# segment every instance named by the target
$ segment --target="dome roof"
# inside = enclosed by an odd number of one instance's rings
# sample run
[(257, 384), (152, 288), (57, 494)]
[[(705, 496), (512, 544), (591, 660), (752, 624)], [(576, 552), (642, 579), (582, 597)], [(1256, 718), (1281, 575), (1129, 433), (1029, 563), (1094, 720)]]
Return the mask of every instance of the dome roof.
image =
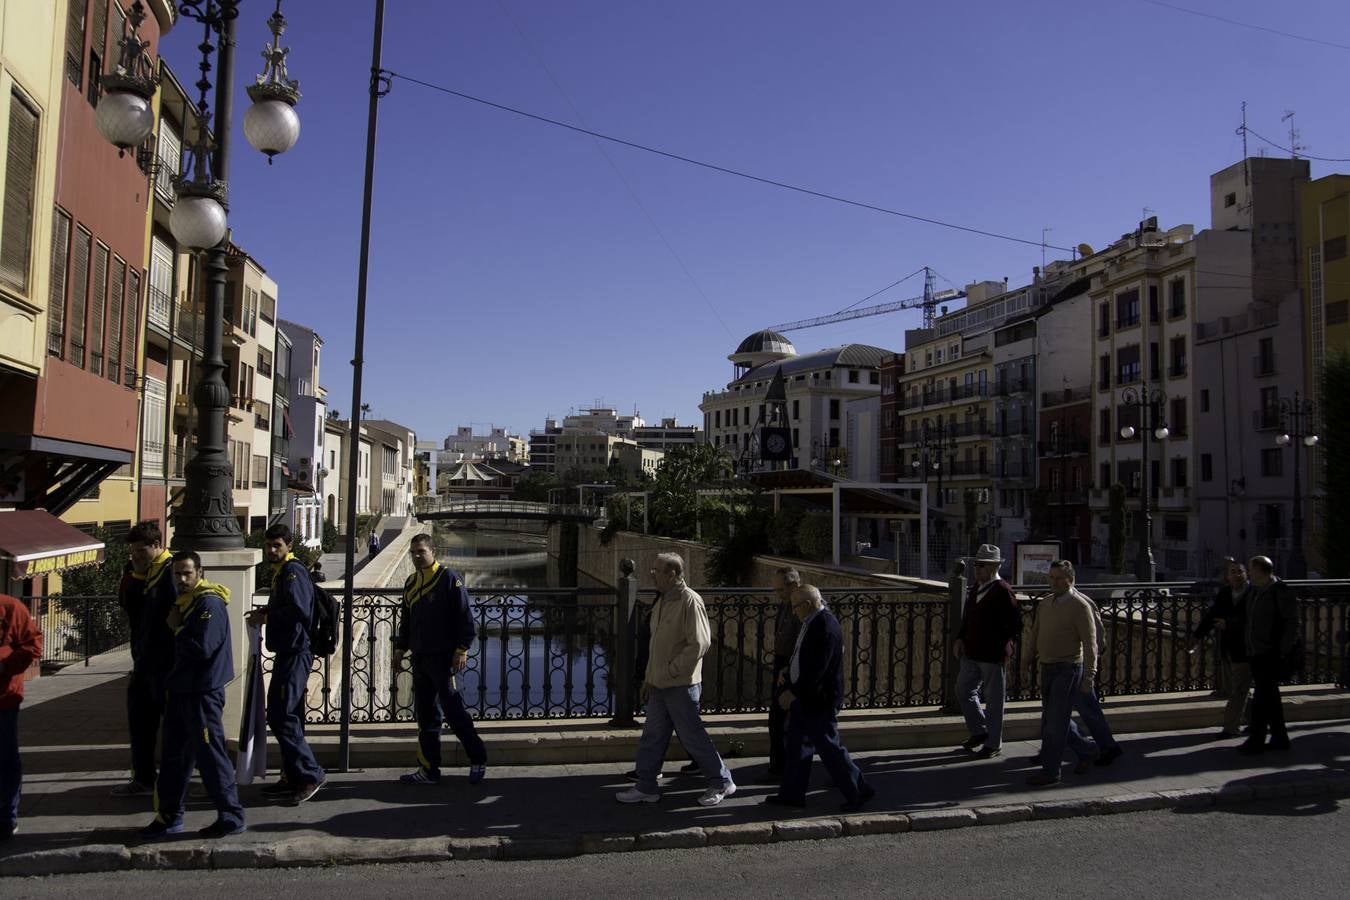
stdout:
[(751, 353), (771, 353), (789, 355), (796, 355), (796, 350), (790, 341), (782, 334), (769, 330), (763, 330), (751, 334), (742, 341), (735, 351), (736, 355)]

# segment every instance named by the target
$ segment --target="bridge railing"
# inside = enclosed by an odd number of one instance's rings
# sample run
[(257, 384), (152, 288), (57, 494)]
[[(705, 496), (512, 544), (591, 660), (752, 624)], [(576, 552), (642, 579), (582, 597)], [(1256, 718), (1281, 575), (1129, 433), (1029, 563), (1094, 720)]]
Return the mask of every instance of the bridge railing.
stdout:
[(414, 512), (419, 514), (458, 515), (486, 517), (500, 515), (506, 518), (520, 516), (594, 519), (602, 516), (603, 510), (597, 507), (574, 505), (551, 504), (543, 502), (496, 500), (459, 500), (436, 496), (422, 496), (414, 500)]

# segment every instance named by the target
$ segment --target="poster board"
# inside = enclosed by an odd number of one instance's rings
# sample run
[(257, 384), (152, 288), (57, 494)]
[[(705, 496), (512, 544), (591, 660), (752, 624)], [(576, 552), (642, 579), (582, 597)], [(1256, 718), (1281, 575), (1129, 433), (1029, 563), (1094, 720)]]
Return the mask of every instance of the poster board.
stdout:
[(1061, 557), (1061, 543), (1057, 541), (1030, 543), (1015, 543), (1013, 550), (1013, 583), (1019, 585), (1048, 585), (1048, 569), (1052, 563)]

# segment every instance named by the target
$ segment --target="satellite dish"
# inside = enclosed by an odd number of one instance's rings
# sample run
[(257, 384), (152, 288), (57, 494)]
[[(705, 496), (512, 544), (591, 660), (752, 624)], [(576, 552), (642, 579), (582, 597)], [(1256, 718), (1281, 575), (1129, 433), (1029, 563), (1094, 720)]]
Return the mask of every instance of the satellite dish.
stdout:
[(1095, 252), (1089, 243), (1081, 243), (1076, 247), (1080, 257), (1086, 258), (1094, 254)]

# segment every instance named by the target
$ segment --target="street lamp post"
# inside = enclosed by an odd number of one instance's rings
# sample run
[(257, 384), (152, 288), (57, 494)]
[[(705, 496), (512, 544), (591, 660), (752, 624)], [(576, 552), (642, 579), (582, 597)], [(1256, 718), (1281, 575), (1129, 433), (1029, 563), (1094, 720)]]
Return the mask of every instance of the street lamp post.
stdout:
[[(944, 461), (944, 454), (953, 449), (955, 444), (955, 434), (949, 432), (939, 416), (939, 423), (935, 426), (924, 422), (920, 446), (920, 457), (910, 462), (916, 478), (922, 478), (926, 487), (931, 472), (937, 475), (937, 510), (940, 514), (944, 512), (945, 498), (943, 491), (943, 477), (947, 467)], [(946, 533), (944, 529), (941, 533), (945, 547)], [(924, 510), (926, 517), (929, 510)]]
[[(233, 468), (227, 449), (226, 414), (230, 397), (222, 353), (225, 300), (229, 154), (233, 90), (234, 35), (240, 0), (179, 0), (179, 14), (202, 25), (198, 111), (200, 124), (196, 140), (188, 149), (190, 174), (174, 179), (176, 198), (169, 227), (182, 248), (206, 254), (205, 330), (198, 378), (193, 393), (198, 423), (195, 454), (185, 467), (183, 503), (173, 515), (175, 527), (171, 545), (174, 549), (227, 550), (243, 547), (243, 538), (233, 508)], [(120, 39), (120, 59), (112, 71), (101, 76), (106, 92), (95, 120), (102, 134), (123, 152), (143, 142), (153, 130), (154, 118), (149, 106), (157, 81), (137, 29), (145, 17), (144, 5), (136, 0), (128, 17), (129, 31)], [(274, 41), (263, 53), (268, 65), (248, 92), (256, 102), (246, 118), (246, 137), (269, 158), (292, 147), (299, 136), (299, 122), (292, 108), (299, 97), (298, 83), (285, 75), (285, 50), (278, 44), (286, 23), (278, 2), (269, 23)], [(212, 112), (207, 98), (215, 54), (214, 142), (207, 128)]]
[[(1142, 584), (1155, 581), (1156, 571), (1151, 545), (1152, 525), (1151, 507), (1152, 499), (1152, 487), (1150, 483), (1150, 436), (1160, 442), (1170, 435), (1161, 411), (1167, 399), (1162, 389), (1126, 387), (1121, 393), (1123, 407), (1133, 408), (1141, 429), (1141, 472), (1140, 531), (1135, 566), (1136, 579)], [(1127, 441), (1134, 438), (1139, 431), (1134, 426), (1126, 425), (1120, 429), (1120, 436)]]
[(1302, 398), (1296, 390), (1291, 398), (1280, 398), (1281, 433), (1276, 438), (1276, 443), (1281, 447), (1294, 445), (1293, 475), (1292, 532), (1290, 555), (1285, 567), (1287, 576), (1294, 579), (1307, 578), (1307, 566), (1303, 545), (1303, 523), (1301, 494), (1300, 461), (1303, 451), (1299, 445), (1311, 449), (1321, 440), (1316, 433), (1309, 430), (1312, 426), (1314, 407), (1310, 399)]

